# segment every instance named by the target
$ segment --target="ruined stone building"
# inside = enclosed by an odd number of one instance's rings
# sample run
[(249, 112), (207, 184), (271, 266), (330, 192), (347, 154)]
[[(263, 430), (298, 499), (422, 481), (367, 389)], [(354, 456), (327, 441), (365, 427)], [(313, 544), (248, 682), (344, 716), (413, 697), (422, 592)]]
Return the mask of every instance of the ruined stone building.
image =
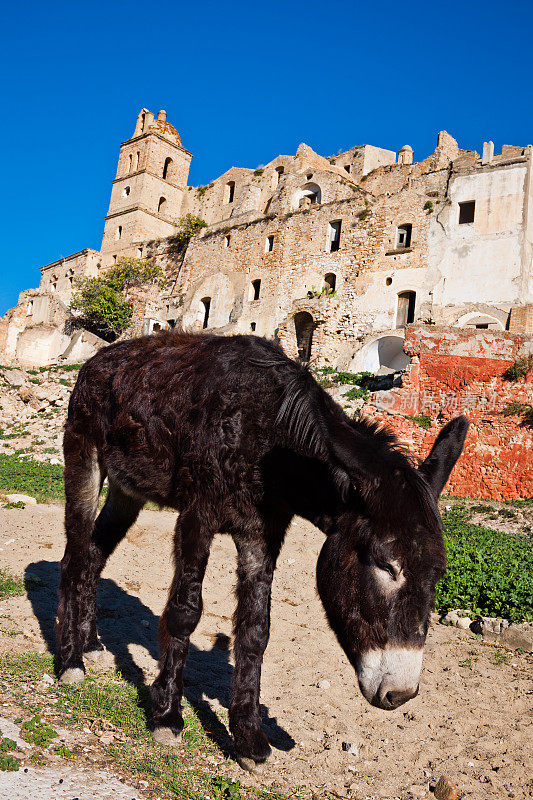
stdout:
[[(301, 143), (295, 155), (281, 155), (259, 169), (233, 167), (204, 187), (187, 186), (191, 155), (162, 110), (157, 116), (142, 108), (131, 138), (122, 143), (100, 250), (86, 249), (41, 268), (40, 288), (22, 292), (18, 305), (0, 321), (0, 351), (4, 359), (43, 364), (61, 357), (82, 360), (98, 345), (85, 331), (68, 332), (69, 302), (75, 276), (96, 275), (125, 255), (153, 259), (167, 269), (169, 290), (151, 298), (141, 311), (134, 331), (150, 332), (168, 326), (228, 333), (245, 332), (278, 339), (289, 355), (344, 369), (393, 370), (404, 367), (410, 359), (403, 351), (404, 329), (409, 322), (533, 333), (533, 147), (506, 146), (496, 155), (492, 142), (484, 143), (482, 153), (462, 150), (449, 134), (441, 131), (434, 154), (417, 163), (408, 144), (396, 152), (364, 144), (326, 158)], [(190, 212), (207, 222), (207, 227), (192, 238), (185, 253), (176, 244), (176, 222)]]

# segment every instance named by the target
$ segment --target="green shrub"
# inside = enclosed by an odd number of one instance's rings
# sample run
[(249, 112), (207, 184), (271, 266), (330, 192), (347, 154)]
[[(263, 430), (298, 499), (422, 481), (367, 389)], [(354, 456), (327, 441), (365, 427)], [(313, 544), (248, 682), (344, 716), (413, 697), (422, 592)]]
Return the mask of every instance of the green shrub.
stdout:
[(334, 367), (328, 366), (316, 370), (318, 382), (324, 385), (322, 376), (327, 376), (327, 381), (329, 385), (356, 385), (361, 386), (366, 384), (373, 376), (371, 372), (361, 371), (363, 372), (353, 373), (341, 371), (337, 371)]
[(173, 236), (173, 240), (185, 250), (191, 238), (203, 228), (207, 227), (207, 223), (202, 219), (194, 214), (189, 213), (173, 223), (177, 229), (177, 233)]
[(503, 408), (501, 412), (502, 416), (521, 416), (526, 425), (533, 425), (533, 406), (530, 404), (512, 401)]
[(431, 416), (423, 414), (419, 414), (417, 415), (406, 415), (406, 418), (411, 420), (421, 427), (425, 429), (429, 429), (431, 425)]
[(428, 214), (432, 212), (433, 210), (433, 204), (431, 200), (427, 200), (424, 205), (424, 210), (426, 210)]
[(57, 732), (50, 726), (41, 720), (38, 716), (35, 716), (24, 722), (21, 727), (21, 738), (27, 742), (39, 746), (48, 746), (53, 738), (57, 737)]
[(503, 377), (507, 380), (511, 381), (515, 381), (526, 376), (529, 372), (533, 371), (533, 355), (525, 356), (518, 359), (503, 373)]
[(344, 394), (343, 397), (344, 399), (351, 400), (363, 398), (367, 397), (369, 393), (368, 390), (358, 387), (353, 387)]
[(444, 534), (448, 563), (447, 573), (437, 586), (436, 607), (441, 612), (461, 608), (471, 610), (475, 615), (503, 617), (515, 622), (533, 619), (533, 542), (527, 537), (500, 532), (469, 523), (469, 512), (456, 505), (452, 510), (443, 514)]

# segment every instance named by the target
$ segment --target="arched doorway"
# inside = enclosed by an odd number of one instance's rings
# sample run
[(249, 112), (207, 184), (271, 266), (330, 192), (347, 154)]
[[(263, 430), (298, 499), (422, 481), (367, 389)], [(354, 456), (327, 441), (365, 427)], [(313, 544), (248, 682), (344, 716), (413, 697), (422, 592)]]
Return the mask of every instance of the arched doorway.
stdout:
[(404, 337), (396, 334), (387, 334), (371, 341), (356, 353), (354, 360), (350, 365), (350, 371), (368, 371), (375, 374), (379, 371), (384, 372), (392, 372), (402, 370), (409, 364), (411, 359), (403, 350), (404, 341)]
[(313, 317), (307, 312), (298, 312), (294, 317), (294, 322), (296, 335), (299, 361), (307, 362), (311, 359), (312, 339), (314, 324)]

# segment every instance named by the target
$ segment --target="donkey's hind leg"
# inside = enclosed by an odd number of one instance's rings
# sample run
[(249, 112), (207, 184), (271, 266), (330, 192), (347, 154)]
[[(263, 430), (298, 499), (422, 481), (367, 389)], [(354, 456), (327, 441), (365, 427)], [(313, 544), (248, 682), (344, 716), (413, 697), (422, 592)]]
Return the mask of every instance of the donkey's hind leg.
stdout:
[(102, 476), (98, 461), (96, 446), (82, 435), (67, 428), (64, 439), (65, 465), (65, 487), (66, 501), (65, 510), (66, 548), (61, 564), (57, 633), (58, 637), (58, 661), (60, 680), (70, 683), (83, 681), (84, 669), (82, 657), (83, 637), (81, 626), (82, 609), (86, 600), (84, 593), (85, 582), (88, 574), (90, 544), (102, 481)]
[(159, 629), (160, 651), (160, 673), (151, 687), (152, 707), (152, 729), (154, 738), (161, 744), (174, 745), (180, 743), (183, 724), (181, 705), (183, 690), (183, 671), (189, 648), (189, 640), (200, 619), (202, 611), (202, 584), (208, 560), (211, 542), (218, 525), (212, 515), (190, 507), (181, 513), (176, 525), (174, 545), (175, 574), (170, 590), (167, 604), (160, 621)]
[(125, 494), (110, 478), (108, 494), (104, 505), (96, 520), (90, 541), (88, 563), (85, 578), (85, 587), (82, 594), (80, 613), (80, 626), (82, 634), (82, 649), (85, 659), (96, 660), (103, 649), (97, 634), (96, 609), (97, 586), (99, 578), (107, 560), (137, 518), (144, 502)]

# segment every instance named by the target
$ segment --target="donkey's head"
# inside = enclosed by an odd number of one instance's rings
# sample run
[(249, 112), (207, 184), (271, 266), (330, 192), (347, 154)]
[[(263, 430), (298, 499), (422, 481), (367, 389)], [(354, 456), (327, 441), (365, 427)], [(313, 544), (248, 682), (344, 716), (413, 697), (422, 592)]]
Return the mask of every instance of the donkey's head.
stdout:
[(347, 501), (321, 551), (317, 567), (318, 589), (330, 623), (356, 672), (362, 694), (372, 704), (384, 709), (394, 709), (418, 693), (423, 650), (437, 583), (444, 573), (446, 564), (437, 500), (462, 449), (469, 423), (464, 417), (457, 417), (441, 431), (429, 455), (417, 470), (393, 456), (387, 463), (382, 452), (373, 465), (368, 459), (363, 467), (360, 463), (361, 442), (353, 442), (352, 451), (357, 451), (353, 468), (349, 468), (348, 444), (342, 447), (339, 459), (352, 480), (356, 471), (363, 501), (354, 497)]

